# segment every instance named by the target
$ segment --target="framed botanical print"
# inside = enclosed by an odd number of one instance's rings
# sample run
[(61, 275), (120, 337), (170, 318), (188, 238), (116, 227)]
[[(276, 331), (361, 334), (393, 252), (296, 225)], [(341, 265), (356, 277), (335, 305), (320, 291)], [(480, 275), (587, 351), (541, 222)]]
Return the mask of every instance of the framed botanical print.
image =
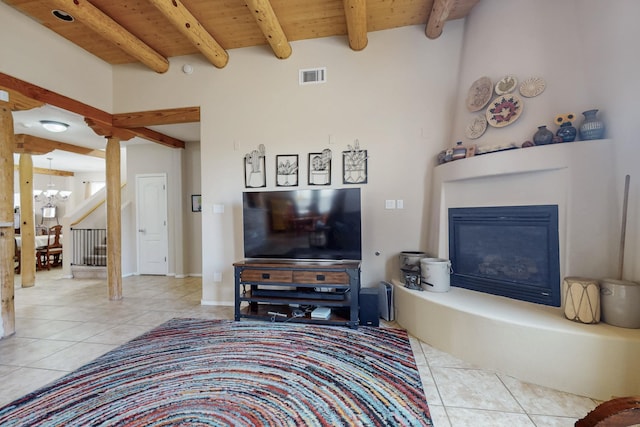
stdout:
[(276, 155), (276, 186), (283, 187), (298, 186), (298, 155)]
[(331, 150), (326, 149), (319, 153), (309, 153), (308, 166), (308, 185), (331, 185)]
[(255, 188), (266, 187), (265, 146), (260, 143), (258, 149), (251, 151), (253, 152), (245, 154), (244, 164), (245, 186), (247, 188)]
[(356, 140), (354, 146), (348, 145), (349, 150), (343, 152), (343, 184), (364, 184), (368, 182), (367, 169), (367, 165), (368, 157), (367, 150), (362, 150), (360, 149), (358, 140)]

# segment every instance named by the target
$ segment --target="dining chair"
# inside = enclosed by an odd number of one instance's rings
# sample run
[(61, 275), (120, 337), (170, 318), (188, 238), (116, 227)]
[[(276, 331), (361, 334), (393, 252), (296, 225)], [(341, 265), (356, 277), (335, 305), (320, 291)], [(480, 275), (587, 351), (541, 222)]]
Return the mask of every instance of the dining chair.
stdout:
[(14, 271), (17, 275), (21, 273), (21, 251), (19, 245), (18, 247), (17, 239), (14, 238)]
[[(49, 265), (55, 267), (61, 265), (62, 261), (63, 248), (62, 243), (60, 240), (62, 232), (62, 225), (57, 225), (49, 228), (49, 234), (48, 257)], [(51, 241), (51, 237), (53, 237), (53, 241)]]

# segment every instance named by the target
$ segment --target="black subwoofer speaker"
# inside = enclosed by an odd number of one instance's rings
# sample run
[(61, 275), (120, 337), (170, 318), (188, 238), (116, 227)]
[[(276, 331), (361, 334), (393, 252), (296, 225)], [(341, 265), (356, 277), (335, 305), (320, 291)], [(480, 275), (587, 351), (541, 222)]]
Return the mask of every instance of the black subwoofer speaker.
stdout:
[(365, 326), (379, 326), (379, 317), (380, 319), (378, 288), (362, 288), (359, 294), (359, 324)]

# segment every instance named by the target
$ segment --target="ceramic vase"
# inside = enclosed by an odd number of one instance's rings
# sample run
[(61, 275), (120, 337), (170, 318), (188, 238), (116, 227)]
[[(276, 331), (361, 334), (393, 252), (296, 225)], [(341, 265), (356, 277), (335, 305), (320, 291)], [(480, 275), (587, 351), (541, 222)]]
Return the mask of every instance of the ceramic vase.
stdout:
[(605, 126), (603, 122), (597, 117), (598, 109), (591, 109), (593, 110), (588, 110), (582, 113), (584, 116), (584, 120), (579, 128), (580, 136), (582, 140), (587, 140), (602, 139), (604, 134)]
[(562, 138), (562, 142), (572, 142), (575, 140), (577, 133), (577, 129), (573, 126), (571, 122), (563, 122), (560, 127), (556, 133), (556, 135)]
[(534, 134), (533, 138), (533, 142), (537, 145), (544, 145), (551, 144), (553, 141), (554, 134), (543, 125), (538, 127), (538, 131)]

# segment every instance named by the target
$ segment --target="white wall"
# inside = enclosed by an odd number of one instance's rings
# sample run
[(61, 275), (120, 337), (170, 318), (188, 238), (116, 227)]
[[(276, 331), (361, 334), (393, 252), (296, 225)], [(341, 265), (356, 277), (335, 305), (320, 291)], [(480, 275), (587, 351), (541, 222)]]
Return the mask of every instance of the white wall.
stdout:
[(4, 3), (0, 3), (0, 71), (17, 78), (69, 97), (108, 112), (112, 111), (112, 67), (108, 64), (69, 42), (65, 39), (32, 20)]
[(135, 204), (136, 180), (136, 175), (143, 174), (162, 173), (167, 175), (168, 233), (168, 274), (173, 275), (183, 276), (182, 220), (181, 219), (184, 206), (182, 180), (182, 151), (169, 148), (150, 143), (148, 144), (132, 145), (127, 147), (127, 187), (122, 201), (123, 205), (129, 204), (122, 214), (128, 217), (122, 221), (127, 221), (129, 233), (123, 228), (123, 251), (128, 250), (128, 263), (134, 270), (125, 271), (123, 266), (123, 275), (137, 273), (136, 234), (136, 208)]
[[(619, 240), (624, 182), (625, 174), (631, 175), (624, 279), (640, 281), (640, 264), (634, 262), (640, 256), (640, 190), (637, 159), (640, 154), (640, 146), (637, 142), (637, 106), (640, 93), (640, 81), (637, 77), (637, 70), (640, 65), (640, 56), (632, 53), (636, 51), (640, 30), (634, 21), (640, 14), (640, 3), (630, 0), (615, 0), (608, 2), (593, 0), (514, 0), (507, 2), (499, 0), (483, 0), (472, 11), (466, 21), (455, 115), (451, 129), (451, 139), (490, 145), (530, 140), (539, 125), (546, 125), (555, 132), (558, 128), (552, 123), (556, 114), (574, 112), (580, 118), (574, 123), (577, 127), (582, 121), (582, 111), (594, 108), (600, 109), (599, 117), (607, 124), (605, 137), (614, 140), (615, 161), (601, 164), (601, 171), (596, 168), (591, 173), (606, 175), (605, 170), (615, 169), (616, 194), (613, 198), (611, 215), (617, 222), (616, 232), (609, 239)], [(469, 87), (480, 76), (489, 76), (494, 82), (507, 74), (514, 74), (521, 80), (533, 76), (543, 77), (547, 84), (546, 90), (536, 98), (524, 99), (524, 111), (516, 122), (504, 128), (491, 128), (480, 138), (472, 142), (464, 137), (464, 129), (476, 113), (467, 112), (465, 101)], [(608, 226), (586, 213), (578, 228), (601, 229)]]
[(191, 212), (191, 196), (201, 194), (201, 151), (199, 142), (187, 142), (183, 160), (184, 192), (183, 190), (184, 197), (183, 212), (185, 212), (184, 221), (183, 237), (185, 266), (184, 270), (187, 275), (194, 276), (202, 276), (202, 214), (198, 212)]
[[(356, 138), (369, 155), (368, 184), (362, 185), (363, 231), (363, 281), (366, 286), (396, 274), (398, 253), (404, 250), (419, 250), (425, 243), (423, 210), (428, 203), (428, 194), (425, 190), (434, 157), (444, 143), (452, 110), (462, 29), (462, 21), (448, 23), (441, 38), (435, 41), (425, 38), (423, 25), (370, 33), (368, 47), (359, 53), (350, 50), (345, 36), (292, 43), (293, 55), (285, 60), (279, 60), (264, 46), (230, 51), (230, 63), (220, 71), (198, 57), (172, 58), (170, 70), (162, 76), (131, 66), (119, 66), (114, 68), (116, 112), (194, 105), (201, 105), (201, 154), (203, 209), (202, 215), (203, 299), (206, 303), (230, 303), (233, 299), (233, 263), (243, 258), (241, 196), (244, 189), (243, 156), (261, 144), (266, 146), (267, 189), (273, 189), (275, 177), (273, 166), (276, 154), (300, 154), (301, 187), (306, 187), (307, 154), (329, 148), (337, 160)], [(298, 86), (298, 69), (327, 66), (328, 83), (320, 85)], [(384, 210), (384, 199), (404, 199), (404, 210)], [(332, 186), (341, 187), (341, 159), (334, 162)], [(186, 61), (194, 66), (194, 74), (182, 74), (180, 68)], [(224, 214), (213, 214), (213, 204), (224, 205)], [(222, 272), (222, 282), (214, 282), (214, 273)]]

